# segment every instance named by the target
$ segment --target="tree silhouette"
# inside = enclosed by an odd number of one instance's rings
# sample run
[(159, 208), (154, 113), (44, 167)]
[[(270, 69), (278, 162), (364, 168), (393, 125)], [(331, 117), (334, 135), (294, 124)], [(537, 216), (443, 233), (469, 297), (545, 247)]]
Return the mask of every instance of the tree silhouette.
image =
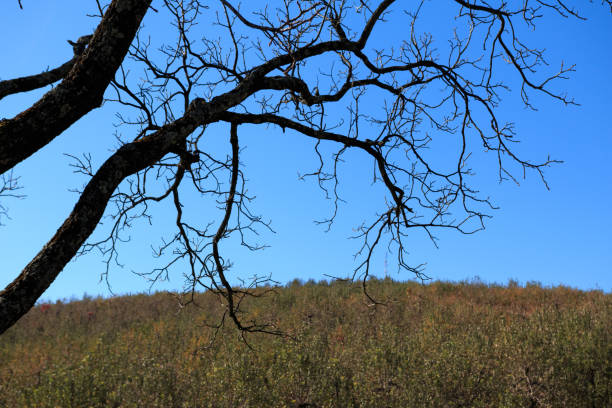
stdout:
[[(48, 143), (106, 99), (108, 108), (119, 105), (133, 114), (120, 119), (131, 135), (95, 172), (87, 157), (77, 160), (78, 170), (91, 177), (68, 218), (38, 254), (0, 294), (0, 334), (25, 314), (75, 255), (99, 248), (111, 260), (116, 253), (121, 232), (135, 217), (147, 217), (149, 204), (167, 199), (176, 207), (176, 231), (157, 251), (171, 256), (169, 262), (148, 274), (154, 282), (178, 264), (185, 266), (191, 291), (205, 288), (218, 294), (225, 304), (226, 314), (241, 330), (276, 332), (276, 327), (239, 317), (240, 303), (265, 278), (257, 278), (247, 287), (232, 287), (227, 276), (229, 265), (220, 253), (219, 242), (233, 234), (239, 236), (242, 244), (253, 250), (260, 248), (249, 241), (249, 232), (269, 226), (250, 210), (240, 159), (240, 126), (247, 124), (279, 127), (291, 137), (302, 135), (316, 140), (314, 154), (320, 165), (304, 177), (313, 177), (334, 203), (332, 216), (322, 222), (331, 227), (339, 208), (337, 168), (349, 150), (360, 150), (372, 162), (374, 182), (384, 185), (388, 204), (355, 231), (363, 243), (352, 279), (367, 279), (373, 254), (378, 247), (392, 248), (400, 266), (421, 277), (422, 268), (407, 264), (403, 241), (412, 228), (423, 229), (434, 239), (434, 230), (442, 227), (470, 234), (482, 228), (493, 204), (471, 184), (470, 153), (479, 148), (497, 157), (499, 179), (514, 179), (513, 173), (531, 171), (544, 178), (543, 170), (555, 160), (532, 161), (515, 153), (513, 125), (499, 119), (499, 102), (508, 89), (507, 78), (511, 73), (520, 82), (520, 97), (527, 107), (532, 107), (530, 96), (540, 92), (568, 105), (574, 101), (552, 89), (552, 83), (574, 69), (564, 65), (550, 73), (541, 50), (528, 45), (529, 30), (543, 13), (582, 18), (569, 2), (532, 0), (511, 2), (472, 0), (448, 0), (435, 6), (454, 9), (456, 30), (442, 56), (435, 47), (432, 35), (420, 33), (415, 26), (430, 3), (362, 0), (282, 0), (263, 6), (257, 2), (166, 0), (113, 0), (107, 5), (97, 0), (100, 21), (93, 35), (70, 41), (75, 56), (59, 67), (40, 74), (0, 82), (0, 98), (60, 82), (31, 107), (15, 117), (0, 121), (0, 197), (15, 195), (17, 187), (12, 169)], [(219, 202), (223, 212), (217, 221), (202, 226), (185, 219), (179, 187), (188, 188)], [(139, 31), (145, 13), (162, 13), (170, 18), (176, 34), (156, 51)], [(207, 125), (228, 123), (228, 155), (212, 154)], [(386, 40), (384, 49), (368, 46), (390, 16), (401, 17), (404, 29)], [(440, 164), (428, 150), (433, 139), (447, 133), (453, 155)], [(115, 220), (108, 237), (98, 242), (86, 242), (107, 210)], [(217, 25), (220, 38), (203, 37), (201, 26)], [(359, 110), (369, 98), (380, 102), (379, 112)], [(611, 0), (602, 2), (612, 10)]]

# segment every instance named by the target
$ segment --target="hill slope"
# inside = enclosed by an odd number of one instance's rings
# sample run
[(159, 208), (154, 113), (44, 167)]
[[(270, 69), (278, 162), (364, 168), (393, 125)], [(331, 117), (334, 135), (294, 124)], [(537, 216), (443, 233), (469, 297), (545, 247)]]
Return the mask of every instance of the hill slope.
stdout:
[(163, 293), (40, 305), (0, 338), (0, 407), (351, 407), (612, 407), (612, 347), (611, 343), (612, 296), (598, 291), (584, 292), (566, 288), (543, 289), (539, 285), (503, 287), (474, 283), (455, 284), (436, 282), (428, 285), (371, 280), (370, 289), (386, 306), (369, 307), (359, 286), (342, 283), (296, 284), (274, 290), (276, 294), (247, 301), (248, 317), (274, 323), (294, 338), (268, 335), (247, 335), (252, 351), (229, 323), (212, 342), (215, 332), (204, 323), (219, 321), (221, 310), (217, 300), (208, 294), (197, 295), (198, 307), (190, 306), (179, 311), (174, 295)]

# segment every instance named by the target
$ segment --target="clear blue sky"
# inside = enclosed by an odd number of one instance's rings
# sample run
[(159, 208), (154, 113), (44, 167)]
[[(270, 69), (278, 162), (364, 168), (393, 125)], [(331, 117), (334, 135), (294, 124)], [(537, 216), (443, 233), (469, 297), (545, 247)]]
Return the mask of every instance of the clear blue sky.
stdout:
[[(485, 230), (469, 237), (452, 232), (439, 232), (438, 250), (420, 233), (409, 241), (412, 264), (427, 263), (426, 273), (435, 280), (463, 280), (478, 276), (487, 282), (539, 281), (546, 285), (565, 285), (586, 289), (612, 290), (612, 182), (609, 177), (612, 160), (612, 131), (611, 127), (612, 17), (606, 8), (590, 3), (583, 10), (589, 21), (554, 18), (545, 20), (529, 37), (530, 43), (547, 49), (548, 61), (555, 67), (561, 60), (576, 65), (577, 71), (561, 86), (582, 105), (569, 108), (547, 98), (537, 98), (538, 112), (522, 109), (516, 91), (507, 96), (499, 115), (514, 122), (526, 156), (536, 159), (550, 155), (566, 162), (548, 169), (549, 192), (533, 173), (519, 186), (496, 182), (494, 163), (483, 162), (477, 170), (482, 180), (478, 186), (502, 209), (495, 211)], [(329, 234), (312, 222), (329, 214), (331, 207), (313, 182), (299, 182), (296, 174), (313, 169), (312, 143), (296, 136), (291, 139), (276, 130), (251, 127), (241, 130), (242, 145), (247, 147), (242, 157), (249, 180), (249, 191), (258, 197), (253, 208), (271, 221), (276, 234), (262, 232), (260, 241), (271, 246), (255, 254), (228, 244), (224, 251), (235, 263), (233, 275), (271, 274), (272, 278), (283, 283), (296, 278), (321, 280), (325, 274), (345, 276), (351, 273), (357, 242), (346, 239), (379, 198), (369, 186), (369, 172), (356, 165), (345, 166), (346, 182), (341, 191), (344, 200), (339, 219)], [(54, 233), (71, 210), (78, 196), (68, 190), (81, 187), (87, 179), (73, 173), (65, 153), (76, 155), (91, 151), (95, 165), (99, 165), (116, 145), (113, 105), (93, 111), (38, 153), (16, 167), (26, 199), (6, 201), (10, 217), (0, 229), (0, 286), (10, 282)], [(0, 80), (33, 73), (60, 65), (72, 56), (67, 41), (91, 32), (98, 21), (85, 15), (94, 12), (94, 1), (36, 2), (24, 1), (25, 10), (18, 10), (17, 0), (0, 3), (0, 42), (2, 53)], [(172, 224), (174, 216), (162, 204), (152, 227), (140, 222), (131, 232), (131, 243), (126, 244), (120, 260), (127, 266), (111, 270), (110, 282), (115, 293), (142, 292), (149, 285), (130, 271), (144, 271), (156, 266), (149, 249)], [(49, 300), (109, 293), (105, 284), (98, 281), (104, 266), (99, 255), (90, 255), (71, 262), (42, 297)], [(46, 89), (0, 100), (0, 117), (12, 117), (41, 96)], [(144, 23), (161, 37), (169, 28), (150, 15)], [(181, 289), (183, 282), (181, 274), (176, 272), (168, 283), (157, 285), (155, 289)], [(395, 279), (411, 279), (409, 272), (396, 273), (390, 253), (386, 272)], [(376, 259), (374, 275), (385, 276), (384, 254)], [(383, 38), (390, 38), (392, 32), (377, 32)], [(201, 201), (191, 205), (207, 208)]]

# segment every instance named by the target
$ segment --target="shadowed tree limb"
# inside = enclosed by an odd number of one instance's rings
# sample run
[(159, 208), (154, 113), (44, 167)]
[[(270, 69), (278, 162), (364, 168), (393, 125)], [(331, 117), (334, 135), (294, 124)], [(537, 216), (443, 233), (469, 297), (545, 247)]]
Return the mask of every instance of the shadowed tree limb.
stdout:
[(12, 94), (26, 92), (40, 88), (51, 84), (63, 78), (72, 68), (77, 58), (75, 57), (55, 69), (44, 72), (39, 74), (2, 81), (0, 83), (0, 99)]
[(2, 81), (0, 81), (0, 99), (12, 94), (21, 93), (44, 87), (60, 80), (68, 74), (79, 57), (84, 51), (92, 36), (88, 35), (79, 38), (76, 42), (67, 41), (73, 47), (74, 57), (65, 63), (55, 69), (43, 72), (39, 74)]
[(10, 327), (34, 305), (36, 301), (73, 257), (98, 224), (115, 189), (126, 177), (155, 163), (172, 150), (196, 128), (193, 122), (185, 117), (171, 124), (165, 126), (154, 134), (135, 142), (123, 146), (104, 163), (87, 185), (69, 216), (51, 239), (24, 269), (19, 276), (0, 293), (0, 334)]
[(124, 58), (146, 12), (152, 0), (113, 0), (96, 30), (83, 56), (79, 58), (61, 83), (46, 94), (30, 108), (11, 119), (0, 122), (0, 175), (5, 172), (43, 147), (91, 110), (100, 106), (106, 89)]

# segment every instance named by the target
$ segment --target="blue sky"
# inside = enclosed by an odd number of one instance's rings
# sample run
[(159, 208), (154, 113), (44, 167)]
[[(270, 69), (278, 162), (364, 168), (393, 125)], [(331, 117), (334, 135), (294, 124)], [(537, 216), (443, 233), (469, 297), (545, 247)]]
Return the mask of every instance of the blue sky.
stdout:
[[(544, 284), (612, 290), (612, 218), (612, 182), (609, 175), (612, 158), (612, 131), (610, 125), (612, 85), (608, 75), (612, 72), (612, 17), (606, 8), (590, 4), (583, 10), (589, 21), (554, 18), (544, 20), (535, 32), (529, 33), (529, 42), (545, 48), (552, 67), (562, 60), (577, 66), (569, 81), (558, 84), (582, 105), (566, 107), (547, 98), (536, 97), (538, 112), (526, 110), (517, 102), (518, 93), (507, 94), (499, 113), (505, 119), (514, 121), (521, 143), (520, 150), (532, 159), (545, 158), (548, 154), (565, 162), (547, 170), (550, 191), (531, 173), (521, 184), (497, 183), (493, 160), (478, 163), (478, 187), (500, 207), (483, 231), (469, 237), (452, 232), (438, 232), (439, 248), (435, 248), (424, 234), (416, 234), (409, 240), (411, 261), (415, 264), (427, 262), (426, 273), (435, 280), (463, 280), (478, 276), (487, 282), (539, 281)], [(338, 221), (329, 233), (312, 221), (327, 216), (332, 208), (312, 181), (299, 181), (297, 175), (313, 168), (312, 142), (295, 135), (288, 136), (271, 128), (243, 127), (240, 140), (246, 148), (242, 156), (250, 192), (258, 197), (252, 207), (271, 222), (276, 234), (262, 232), (259, 240), (270, 247), (254, 254), (230, 244), (223, 250), (235, 264), (233, 276), (268, 275), (283, 283), (295, 278), (319, 280), (328, 275), (347, 276), (355, 266), (352, 255), (358, 242), (347, 240), (355, 226), (382, 200), (381, 190), (369, 186), (369, 169), (364, 169), (358, 156), (344, 168), (343, 203)], [(6, 201), (11, 219), (0, 228), (0, 286), (10, 282), (54, 233), (71, 210), (78, 196), (68, 190), (81, 187), (87, 179), (72, 172), (67, 154), (92, 153), (94, 165), (99, 165), (117, 144), (114, 138), (114, 107), (109, 105), (90, 113), (44, 149), (14, 168), (23, 186), (24, 199)], [(85, 15), (94, 12), (94, 1), (66, 1), (61, 4), (24, 2), (25, 10), (19, 10), (15, 0), (0, 3), (0, 45), (3, 57), (0, 67), (0, 80), (34, 73), (64, 63), (72, 54), (66, 41), (91, 32), (97, 21)], [(125, 267), (112, 269), (109, 280), (115, 293), (134, 293), (146, 290), (149, 284), (130, 271), (144, 271), (156, 266), (149, 246), (159, 243), (159, 236), (172, 227), (173, 215), (163, 203), (157, 210), (153, 225), (136, 224), (120, 258)], [(100, 257), (92, 254), (72, 261), (42, 297), (49, 300), (109, 293), (99, 274), (105, 269)], [(47, 90), (41, 90), (0, 100), (0, 117), (11, 117), (27, 107)], [(373, 274), (401, 279), (413, 278), (408, 272), (397, 273), (389, 253), (386, 269), (383, 253), (375, 259)], [(144, 24), (161, 37), (169, 29), (155, 16), (148, 16)], [(179, 271), (154, 289), (180, 289), (184, 283)], [(203, 201), (194, 200), (192, 209), (200, 212), (209, 207)], [(374, 32), (383, 39), (393, 32)]]

